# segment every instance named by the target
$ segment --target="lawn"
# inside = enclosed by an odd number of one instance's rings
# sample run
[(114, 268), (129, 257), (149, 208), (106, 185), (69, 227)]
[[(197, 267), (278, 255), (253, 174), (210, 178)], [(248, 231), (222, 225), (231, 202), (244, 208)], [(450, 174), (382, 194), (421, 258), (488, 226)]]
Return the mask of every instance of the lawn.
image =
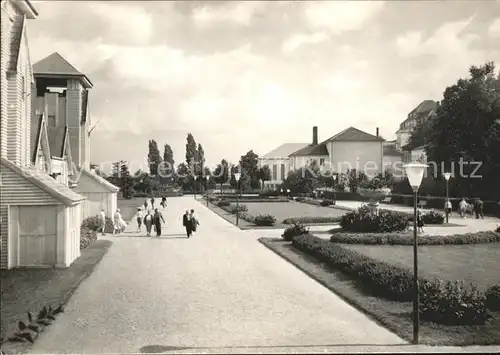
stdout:
[(312, 217), (335, 217), (340, 216), (346, 213), (346, 211), (326, 207), (310, 205), (310, 204), (294, 202), (286, 202), (282, 203), (278, 202), (271, 202), (267, 203), (263, 202), (257, 202), (253, 203), (245, 203), (248, 209), (248, 213), (254, 216), (261, 214), (268, 214), (273, 215), (276, 219), (277, 223), (281, 223), (284, 219), (292, 217), (303, 217), (307, 216)]
[[(494, 284), (500, 284), (500, 266), (498, 263), (498, 255), (500, 255), (500, 243), (489, 243), (485, 244), (459, 245), (433, 246), (420, 246), (418, 255), (419, 259), (419, 271), (422, 276), (430, 278), (438, 278), (450, 280), (463, 280), (472, 282), (478, 286), (481, 290), (485, 290), (490, 286)], [(413, 268), (413, 246), (375, 245), (364, 245), (342, 244), (343, 247), (360, 252), (375, 259), (382, 260), (401, 267)]]

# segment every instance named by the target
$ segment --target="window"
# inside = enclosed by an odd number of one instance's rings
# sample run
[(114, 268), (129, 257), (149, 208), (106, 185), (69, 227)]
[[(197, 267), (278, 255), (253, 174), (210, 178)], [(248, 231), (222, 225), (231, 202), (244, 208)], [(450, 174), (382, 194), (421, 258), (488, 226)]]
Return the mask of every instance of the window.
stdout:
[(51, 127), (56, 127), (57, 125), (56, 116), (54, 115), (48, 115), (48, 126)]
[(320, 166), (324, 165), (325, 159), (324, 158), (320, 158)]
[(281, 164), (280, 173), (280, 178), (282, 181), (285, 180), (285, 164)]
[(272, 177), (272, 178), (274, 181), (277, 180), (277, 164), (273, 164)]

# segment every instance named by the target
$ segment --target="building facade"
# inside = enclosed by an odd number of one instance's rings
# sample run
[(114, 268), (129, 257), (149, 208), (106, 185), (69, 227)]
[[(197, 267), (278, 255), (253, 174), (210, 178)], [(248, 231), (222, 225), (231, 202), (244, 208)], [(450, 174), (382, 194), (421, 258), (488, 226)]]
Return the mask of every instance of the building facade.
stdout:
[(438, 107), (439, 103), (435, 101), (429, 100), (425, 100), (409, 113), (407, 119), (402, 122), (397, 132), (396, 147), (398, 150), (402, 150), (404, 146), (408, 144), (412, 131), (421, 123), (434, 116)]

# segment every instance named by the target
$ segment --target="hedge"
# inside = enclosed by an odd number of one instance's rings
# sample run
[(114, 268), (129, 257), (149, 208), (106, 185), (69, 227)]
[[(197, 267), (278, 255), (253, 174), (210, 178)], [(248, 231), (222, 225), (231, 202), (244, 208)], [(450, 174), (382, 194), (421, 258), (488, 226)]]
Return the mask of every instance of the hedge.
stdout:
[(93, 242), (97, 240), (97, 231), (91, 230), (87, 228), (81, 228), (80, 233), (80, 250), (82, 250), (86, 248)]
[(282, 235), (282, 238), (287, 241), (292, 241), (294, 237), (305, 234), (309, 234), (309, 229), (299, 223), (295, 223), (291, 226), (287, 227), (284, 231)]
[[(347, 244), (382, 245), (413, 245), (413, 235), (405, 235), (394, 233), (352, 233), (336, 232), (330, 237), (330, 242), (334, 243)], [(418, 245), (459, 245), (470, 244), (491, 243), (500, 242), (500, 233), (492, 231), (483, 231), (483, 232), (459, 234), (444, 236), (427, 235), (418, 237)]]
[(500, 285), (494, 285), (490, 287), (489, 287), (486, 292), (485, 294), (486, 298), (486, 305), (490, 310), (495, 311), (500, 311)]
[[(81, 225), (81, 229), (88, 229), (92, 231), (101, 232), (102, 232), (101, 227), (102, 226), (101, 222), (101, 218), (98, 216), (91, 216), (83, 220)], [(106, 233), (113, 233), (114, 229), (114, 225), (112, 219), (106, 216), (105, 234)]]
[[(293, 246), (329, 264), (357, 281), (372, 295), (396, 301), (409, 302), (413, 300), (413, 275), (410, 270), (401, 268), (382, 261), (378, 261), (353, 250), (347, 250), (339, 245), (321, 239), (309, 234), (293, 237), (292, 242)], [(420, 307), (419, 311), (422, 320), (443, 324), (466, 325), (484, 324), (489, 317), (486, 307), (486, 298), (474, 285), (459, 281), (431, 280), (420, 277)]]
[(343, 230), (346, 231), (358, 233), (378, 233), (397, 232), (405, 230), (408, 225), (408, 216), (404, 213), (386, 210), (380, 210), (376, 215), (371, 213), (368, 207), (361, 207), (356, 210), (351, 211), (343, 215), (341, 219), (340, 224)]
[(305, 216), (303, 217), (289, 217), (283, 220), (282, 223), (285, 224), (304, 223), (302, 224), (309, 223), (340, 223), (341, 219), (341, 216), (329, 217), (315, 217)]
[(265, 215), (258, 215), (253, 218), (253, 222), (255, 225), (262, 226), (274, 226), (276, 222), (276, 220), (274, 216), (267, 214), (263, 214)]

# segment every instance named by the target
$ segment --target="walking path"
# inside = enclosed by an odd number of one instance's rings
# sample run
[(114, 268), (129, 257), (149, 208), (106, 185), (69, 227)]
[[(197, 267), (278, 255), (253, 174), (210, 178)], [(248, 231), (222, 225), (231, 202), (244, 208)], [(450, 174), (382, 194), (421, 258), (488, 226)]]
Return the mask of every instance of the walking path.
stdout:
[[(267, 249), (248, 235), (195, 201), (192, 197), (169, 198), (167, 207), (163, 212), (167, 225), (162, 238), (138, 236), (132, 232), (108, 237), (114, 244), (90, 277), (84, 281), (68, 303), (65, 311), (34, 344), (31, 353), (134, 353), (140, 352), (239, 353), (259, 352), (264, 353), (322, 352), (405, 351), (440, 351), (435, 348), (406, 346), (404, 341), (347, 304), (334, 294)], [(184, 210), (195, 208), (200, 220), (200, 230), (190, 239), (186, 239), (181, 220)], [(466, 351), (460, 348), (443, 348), (443, 351)], [(492, 350), (488, 348), (479, 348), (484, 352)]]

